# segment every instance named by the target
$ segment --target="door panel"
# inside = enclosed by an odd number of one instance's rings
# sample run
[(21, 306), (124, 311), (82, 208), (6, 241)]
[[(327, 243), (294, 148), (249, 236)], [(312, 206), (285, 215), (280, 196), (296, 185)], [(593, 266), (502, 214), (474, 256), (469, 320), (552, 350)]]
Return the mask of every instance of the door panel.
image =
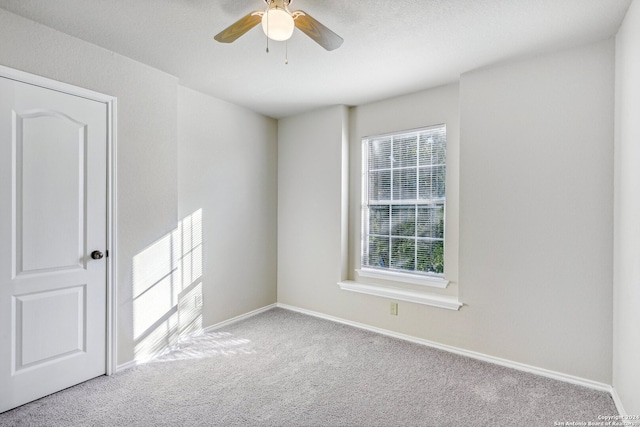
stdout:
[(13, 331), (16, 341), (14, 348), (15, 372), (25, 369), (36, 367), (79, 352), (85, 351), (86, 347), (85, 332), (85, 285), (76, 287), (36, 293), (14, 297), (14, 318), (15, 330)]
[[(14, 140), (16, 155), (13, 180), (16, 184), (16, 199), (14, 215), (17, 221), (17, 273), (53, 268), (84, 267), (85, 240), (85, 217), (86, 205), (85, 194), (86, 168), (86, 125), (54, 111), (37, 111), (31, 114), (15, 115), (14, 129), (16, 130)], [(56, 226), (51, 228), (49, 219), (55, 218)], [(48, 161), (55, 158), (55, 163)]]
[(106, 194), (107, 104), (0, 77), (0, 412), (106, 373), (106, 258), (95, 260), (89, 256), (93, 250), (106, 251)]

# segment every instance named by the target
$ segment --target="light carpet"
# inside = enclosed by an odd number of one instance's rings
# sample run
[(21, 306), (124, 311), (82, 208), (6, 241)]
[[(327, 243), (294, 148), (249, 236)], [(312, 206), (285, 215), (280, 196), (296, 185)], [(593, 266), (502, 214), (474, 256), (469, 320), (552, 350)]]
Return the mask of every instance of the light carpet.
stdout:
[(108, 377), (102, 376), (7, 412), (0, 414), (0, 426), (12, 426), (288, 426), (549, 426), (603, 421), (598, 416), (617, 414), (612, 398), (606, 393), (506, 368), (348, 326), (280, 309), (273, 309), (217, 331), (183, 340), (176, 348), (150, 362)]

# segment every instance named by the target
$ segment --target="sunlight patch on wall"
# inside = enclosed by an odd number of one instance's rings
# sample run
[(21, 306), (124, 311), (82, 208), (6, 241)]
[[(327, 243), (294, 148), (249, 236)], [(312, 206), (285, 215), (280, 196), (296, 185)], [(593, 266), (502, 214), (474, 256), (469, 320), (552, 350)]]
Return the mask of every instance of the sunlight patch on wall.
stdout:
[(202, 208), (179, 221), (178, 227), (148, 247), (133, 258), (133, 331), (135, 343), (134, 357), (137, 361), (147, 359), (176, 344), (181, 336), (202, 332), (202, 307), (203, 303), (202, 290)]

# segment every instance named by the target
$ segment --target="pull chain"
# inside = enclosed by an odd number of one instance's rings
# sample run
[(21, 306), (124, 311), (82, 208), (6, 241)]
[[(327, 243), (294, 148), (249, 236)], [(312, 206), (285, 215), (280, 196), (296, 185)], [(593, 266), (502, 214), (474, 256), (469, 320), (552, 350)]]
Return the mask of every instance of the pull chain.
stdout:
[(269, 36), (268, 34), (270, 29), (269, 24), (269, 11), (268, 9), (265, 13), (267, 14), (267, 23), (266, 42), (266, 52), (268, 55), (269, 51)]
[(289, 40), (285, 41), (285, 64), (286, 64), (290, 63), (288, 61), (288, 41)]

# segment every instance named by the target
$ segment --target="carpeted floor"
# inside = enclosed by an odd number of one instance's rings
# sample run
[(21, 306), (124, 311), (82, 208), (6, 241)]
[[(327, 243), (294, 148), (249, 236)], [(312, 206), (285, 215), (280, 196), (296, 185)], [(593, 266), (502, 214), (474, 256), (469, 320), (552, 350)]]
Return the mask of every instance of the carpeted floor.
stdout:
[(563, 422), (585, 423), (603, 421), (597, 416), (617, 414), (613, 401), (608, 394), (471, 359), (351, 327), (281, 309), (274, 309), (215, 332), (194, 337), (182, 342), (179, 347), (151, 362), (108, 377), (103, 376), (7, 412), (0, 414), (1, 426), (247, 426), (553, 426)]

